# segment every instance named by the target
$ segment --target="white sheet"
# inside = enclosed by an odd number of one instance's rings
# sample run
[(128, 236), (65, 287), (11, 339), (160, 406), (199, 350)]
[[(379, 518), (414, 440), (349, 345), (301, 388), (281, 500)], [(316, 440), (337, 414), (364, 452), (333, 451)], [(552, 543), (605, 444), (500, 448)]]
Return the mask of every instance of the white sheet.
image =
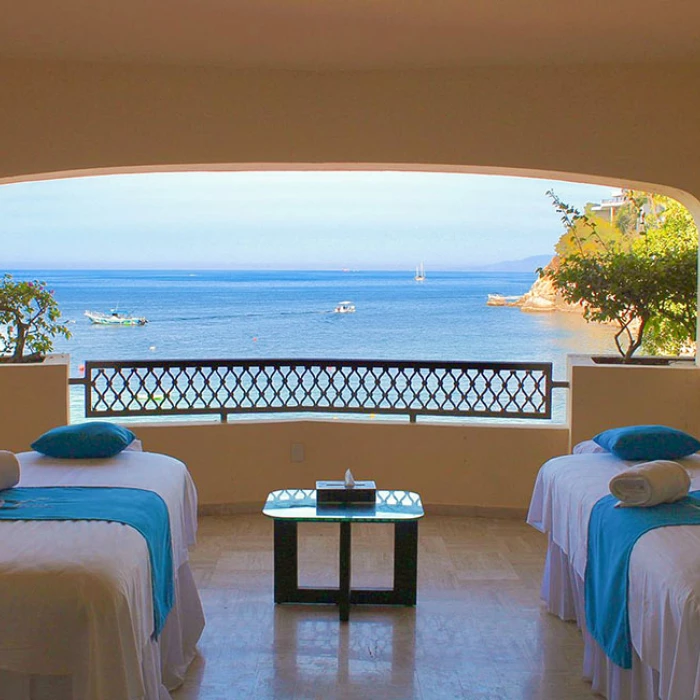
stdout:
[[(594, 688), (599, 692), (607, 692), (612, 700), (636, 700), (640, 697), (639, 678), (652, 684), (655, 673), (657, 687), (648, 697), (659, 697), (663, 700), (692, 700), (700, 697), (700, 529), (696, 525), (653, 529), (640, 538), (634, 547), (630, 561), (629, 610), (631, 636), (636, 658), (631, 672), (610, 665), (608, 682)], [(584, 579), (587, 545), (587, 527), (591, 509), (597, 500), (608, 493), (608, 484), (613, 475), (635, 463), (620, 460), (609, 454), (579, 454), (549, 460), (540, 470), (533, 493), (527, 522), (549, 535), (550, 554), (543, 584), (543, 595), (552, 612), (563, 617), (574, 608), (571, 600), (576, 597), (576, 580)], [(678, 461), (690, 472), (692, 490), (700, 490), (700, 455), (694, 455)], [(584, 634), (588, 660), (601, 653), (589, 636)], [(552, 552), (556, 552), (566, 564), (552, 564)], [(569, 569), (568, 583), (563, 582), (563, 568)], [(552, 583), (552, 578), (558, 578), (565, 590)], [(578, 623), (582, 624), (582, 615), (577, 615)]]
[[(203, 615), (188, 564), (188, 547), (196, 542), (196, 491), (184, 464), (164, 455), (126, 450), (113, 458), (100, 460), (55, 460), (31, 452), (18, 455), (21, 465), (20, 486), (84, 485), (89, 486), (122, 486), (155, 490), (166, 502), (170, 515), (177, 602), (157, 643), (152, 640), (153, 616), (149, 563), (145, 539), (129, 526), (106, 522), (0, 521), (0, 648), (0, 698), (64, 697), (73, 700), (165, 700), (170, 696), (165, 688), (181, 682), (187, 664), (194, 657), (195, 645), (203, 626)], [(61, 687), (37, 676), (59, 675)], [(38, 690), (45, 684), (50, 690)]]

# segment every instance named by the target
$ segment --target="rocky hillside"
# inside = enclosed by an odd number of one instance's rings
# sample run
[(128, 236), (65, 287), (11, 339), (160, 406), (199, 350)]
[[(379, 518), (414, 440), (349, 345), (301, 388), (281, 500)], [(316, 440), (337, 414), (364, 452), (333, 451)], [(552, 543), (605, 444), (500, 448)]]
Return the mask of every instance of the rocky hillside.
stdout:
[[(519, 306), (523, 311), (534, 312), (564, 311), (581, 313), (581, 306), (567, 303), (556, 290), (551, 280), (545, 277), (540, 277), (533, 284), (528, 292), (516, 299), (501, 297), (503, 304), (494, 294), (489, 299), (488, 305)], [(558, 264), (558, 257), (555, 256), (543, 269), (555, 269)]]

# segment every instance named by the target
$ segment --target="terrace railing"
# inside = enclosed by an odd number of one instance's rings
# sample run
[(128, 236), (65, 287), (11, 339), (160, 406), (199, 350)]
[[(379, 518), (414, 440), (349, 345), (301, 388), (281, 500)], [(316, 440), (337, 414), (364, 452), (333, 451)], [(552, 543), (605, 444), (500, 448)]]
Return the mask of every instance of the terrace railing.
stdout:
[(552, 414), (552, 390), (568, 384), (552, 380), (552, 363), (488, 362), (433, 362), (319, 359), (232, 359), (228, 360), (170, 360), (86, 361), (84, 377), (71, 379), (71, 383), (85, 386), (85, 417), (177, 416), (217, 414), (224, 423), (230, 414), (296, 412), (407, 415), (413, 423), (418, 416), (446, 416), (548, 419)]

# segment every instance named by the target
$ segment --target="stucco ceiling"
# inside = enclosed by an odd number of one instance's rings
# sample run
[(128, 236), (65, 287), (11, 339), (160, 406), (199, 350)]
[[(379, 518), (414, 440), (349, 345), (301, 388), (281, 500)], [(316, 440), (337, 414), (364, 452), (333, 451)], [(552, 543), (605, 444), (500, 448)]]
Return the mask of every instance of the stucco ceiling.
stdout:
[(617, 62), (700, 61), (700, 0), (508, 0), (59, 0), (0, 0), (0, 55), (21, 58), (46, 58), (301, 69), (358, 69), (521, 64), (572, 64)]

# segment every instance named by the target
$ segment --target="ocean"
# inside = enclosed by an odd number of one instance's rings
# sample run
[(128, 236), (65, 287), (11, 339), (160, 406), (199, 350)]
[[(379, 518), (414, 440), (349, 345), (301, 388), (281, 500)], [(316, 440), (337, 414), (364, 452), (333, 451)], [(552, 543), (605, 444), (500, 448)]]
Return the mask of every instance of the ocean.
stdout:
[[(613, 352), (612, 327), (588, 324), (578, 315), (567, 313), (525, 313), (516, 308), (486, 306), (488, 294), (519, 295), (527, 291), (534, 280), (535, 274), (494, 272), (440, 272), (428, 270), (425, 282), (414, 281), (414, 271), (152, 271), (27, 270), (12, 272), (17, 278), (45, 280), (53, 290), (73, 336), (68, 340), (58, 338), (53, 350), (71, 355), (71, 376), (78, 376), (85, 360), (132, 359), (188, 359), (265, 358), (526, 361), (553, 362), (555, 379), (565, 379), (567, 353)], [(116, 308), (120, 312), (146, 317), (149, 323), (141, 327), (105, 327), (92, 324), (84, 314), (86, 310), (106, 312)], [(346, 300), (354, 302), (356, 313), (334, 314), (335, 305)], [(562, 401), (557, 401), (555, 421), (563, 420)], [(79, 398), (72, 399), (73, 412), (80, 411)]]

